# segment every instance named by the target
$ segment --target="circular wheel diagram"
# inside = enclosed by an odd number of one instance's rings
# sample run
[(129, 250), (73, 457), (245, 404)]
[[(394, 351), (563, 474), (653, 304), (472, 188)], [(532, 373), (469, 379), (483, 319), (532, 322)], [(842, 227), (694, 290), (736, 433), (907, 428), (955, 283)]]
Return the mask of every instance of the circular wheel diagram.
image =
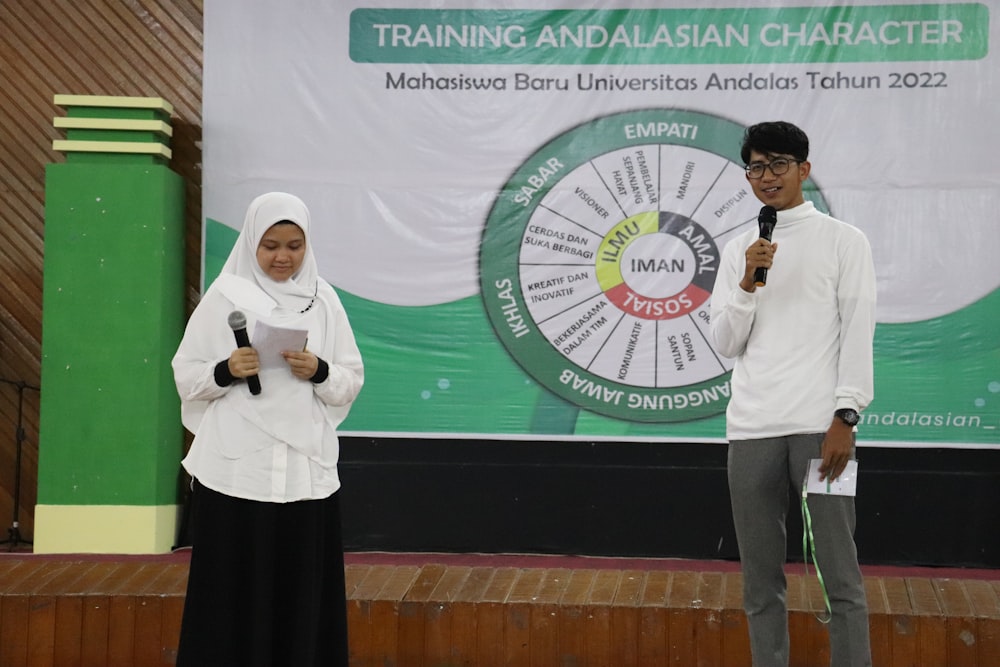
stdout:
[[(480, 250), (480, 279), (485, 308), (495, 332), (515, 361), (543, 387), (580, 408), (624, 420), (640, 422), (677, 422), (703, 418), (725, 412), (732, 361), (714, 352), (709, 332), (711, 294), (725, 242), (756, 226), (760, 205), (746, 180), (739, 153), (744, 127), (722, 118), (687, 110), (660, 109), (626, 112), (595, 119), (556, 137), (527, 159), (505, 185), (487, 219)], [(827, 209), (813, 183), (805, 183), (805, 195), (821, 209)]]

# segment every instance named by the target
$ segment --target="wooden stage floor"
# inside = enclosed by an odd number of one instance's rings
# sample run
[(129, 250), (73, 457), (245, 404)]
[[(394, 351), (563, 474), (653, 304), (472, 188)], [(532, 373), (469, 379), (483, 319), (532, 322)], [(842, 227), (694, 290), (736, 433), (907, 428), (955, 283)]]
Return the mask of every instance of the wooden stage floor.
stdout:
[[(739, 667), (750, 666), (745, 617), (740, 606), (741, 578), (737, 562), (664, 559), (631, 559), (525, 555), (348, 553), (346, 563), (352, 666), (395, 667), (513, 666), (518, 667), (658, 667), (662, 665)], [(190, 552), (183, 550), (160, 556), (50, 555), (0, 552), (0, 663), (3, 667), (40, 666), (65, 667), (174, 665)], [(874, 667), (1000, 667), (1000, 570), (875, 567), (864, 568), (869, 599)], [(828, 650), (825, 627), (817, 618), (823, 602), (815, 575), (794, 564), (788, 566), (792, 667), (826, 665)]]

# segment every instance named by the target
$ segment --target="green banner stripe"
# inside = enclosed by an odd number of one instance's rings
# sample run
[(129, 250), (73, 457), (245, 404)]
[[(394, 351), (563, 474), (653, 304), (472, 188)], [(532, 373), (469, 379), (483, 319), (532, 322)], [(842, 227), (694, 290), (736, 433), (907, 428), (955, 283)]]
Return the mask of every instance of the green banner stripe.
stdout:
[(948, 4), (696, 9), (546, 10), (476, 10), (356, 9), (350, 19), (350, 58), (359, 63), (615, 65), (894, 62), (974, 60), (984, 58), (989, 50), (989, 9), (981, 3)]

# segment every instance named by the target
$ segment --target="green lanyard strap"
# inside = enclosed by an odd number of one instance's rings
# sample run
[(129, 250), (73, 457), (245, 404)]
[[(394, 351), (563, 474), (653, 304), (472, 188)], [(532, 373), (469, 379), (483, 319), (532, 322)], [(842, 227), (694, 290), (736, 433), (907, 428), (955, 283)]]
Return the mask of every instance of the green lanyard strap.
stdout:
[(802, 500), (801, 504), (803, 527), (803, 554), (806, 574), (808, 577), (810, 548), (811, 547), (812, 559), (825, 603), (826, 613), (825, 617), (818, 614), (814, 614), (819, 622), (826, 624), (830, 622), (832, 615), (830, 602), (823, 577), (816, 559), (815, 540), (813, 533), (810, 511), (808, 507), (806, 486), (804, 483), (802, 493)]

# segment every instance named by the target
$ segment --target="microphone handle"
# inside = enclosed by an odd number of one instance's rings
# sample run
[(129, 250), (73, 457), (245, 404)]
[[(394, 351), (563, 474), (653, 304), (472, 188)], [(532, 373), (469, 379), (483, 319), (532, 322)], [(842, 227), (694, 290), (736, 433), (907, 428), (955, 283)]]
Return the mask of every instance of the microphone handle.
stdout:
[[(768, 269), (764, 267), (756, 267), (754, 274), (754, 283), (756, 287), (765, 286), (767, 277)], [(773, 231), (773, 223), (770, 225), (761, 224), (760, 237), (770, 242)]]
[(755, 286), (762, 286), (766, 285), (767, 272), (767, 268), (761, 267), (755, 268), (754, 279)]
[[(234, 329), (234, 334), (236, 341), (238, 347), (251, 347), (246, 328)], [(261, 392), (261, 386), (258, 374), (254, 374), (246, 378), (248, 387), (252, 395), (259, 395)]]

